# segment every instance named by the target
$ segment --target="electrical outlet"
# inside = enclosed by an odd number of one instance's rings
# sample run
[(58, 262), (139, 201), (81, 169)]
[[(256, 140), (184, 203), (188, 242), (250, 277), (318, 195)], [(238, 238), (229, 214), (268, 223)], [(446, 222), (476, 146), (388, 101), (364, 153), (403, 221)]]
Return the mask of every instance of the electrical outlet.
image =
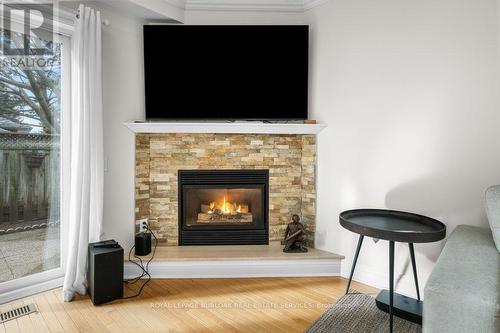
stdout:
[(149, 227), (148, 223), (148, 219), (143, 219), (139, 220), (139, 232), (145, 232), (147, 231)]

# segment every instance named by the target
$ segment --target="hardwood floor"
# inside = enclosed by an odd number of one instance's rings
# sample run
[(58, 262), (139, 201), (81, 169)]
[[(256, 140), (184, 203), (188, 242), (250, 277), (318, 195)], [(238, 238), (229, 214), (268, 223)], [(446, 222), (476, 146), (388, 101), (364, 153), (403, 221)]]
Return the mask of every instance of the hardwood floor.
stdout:
[[(79, 297), (71, 303), (63, 302), (60, 288), (9, 303), (0, 306), (0, 312), (27, 303), (35, 303), (39, 312), (4, 323), (0, 325), (0, 332), (170, 332), (302, 332), (322, 314), (327, 306), (344, 294), (347, 280), (341, 278), (254, 278), (250, 279), (191, 279), (151, 280), (139, 297), (118, 301), (94, 307), (88, 297)], [(377, 289), (353, 281), (352, 288), (365, 293), (376, 293)], [(141, 282), (126, 287), (125, 295), (133, 295), (140, 286)]]

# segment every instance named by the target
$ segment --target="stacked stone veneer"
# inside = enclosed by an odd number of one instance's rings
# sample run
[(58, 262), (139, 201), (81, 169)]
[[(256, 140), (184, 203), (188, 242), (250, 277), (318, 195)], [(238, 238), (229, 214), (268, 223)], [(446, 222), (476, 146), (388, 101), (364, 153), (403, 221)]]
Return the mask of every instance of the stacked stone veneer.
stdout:
[(269, 240), (281, 240), (293, 213), (300, 215), (309, 232), (310, 246), (314, 240), (316, 205), (316, 184), (315, 179), (316, 157), (316, 139), (314, 135), (226, 134), (177, 134), (136, 134), (135, 220), (148, 217), (151, 229), (155, 231), (161, 245), (178, 245), (178, 169), (269, 169)]

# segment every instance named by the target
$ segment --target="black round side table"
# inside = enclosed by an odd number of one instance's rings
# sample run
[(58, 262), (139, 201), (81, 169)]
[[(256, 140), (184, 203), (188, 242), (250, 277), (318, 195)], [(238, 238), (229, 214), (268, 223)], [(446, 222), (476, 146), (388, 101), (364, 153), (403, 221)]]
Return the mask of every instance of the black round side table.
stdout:
[[(414, 243), (424, 243), (442, 240), (446, 235), (446, 226), (437, 220), (421, 215), (405, 212), (381, 209), (357, 209), (342, 212), (339, 216), (340, 224), (345, 228), (360, 235), (358, 241), (346, 293), (348, 293), (364, 237), (366, 236), (389, 241), (389, 291), (383, 289), (376, 298), (377, 307), (390, 314), (390, 332), (393, 332), (393, 315), (421, 324), (422, 320), (422, 302), (420, 298), (414, 250)], [(410, 253), (417, 296), (417, 300), (398, 294), (394, 292), (394, 242), (404, 242), (409, 244)]]

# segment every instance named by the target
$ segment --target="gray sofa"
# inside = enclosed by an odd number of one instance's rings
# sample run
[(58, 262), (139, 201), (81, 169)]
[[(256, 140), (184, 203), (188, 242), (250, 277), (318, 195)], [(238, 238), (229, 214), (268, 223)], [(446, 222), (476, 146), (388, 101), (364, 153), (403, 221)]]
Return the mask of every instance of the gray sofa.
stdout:
[(439, 332), (500, 332), (500, 309), (499, 305), (500, 293), (500, 255), (495, 245), (490, 229), (463, 225), (459, 225), (450, 235), (442, 252), (428, 280), (424, 290), (423, 329), (424, 333)]

